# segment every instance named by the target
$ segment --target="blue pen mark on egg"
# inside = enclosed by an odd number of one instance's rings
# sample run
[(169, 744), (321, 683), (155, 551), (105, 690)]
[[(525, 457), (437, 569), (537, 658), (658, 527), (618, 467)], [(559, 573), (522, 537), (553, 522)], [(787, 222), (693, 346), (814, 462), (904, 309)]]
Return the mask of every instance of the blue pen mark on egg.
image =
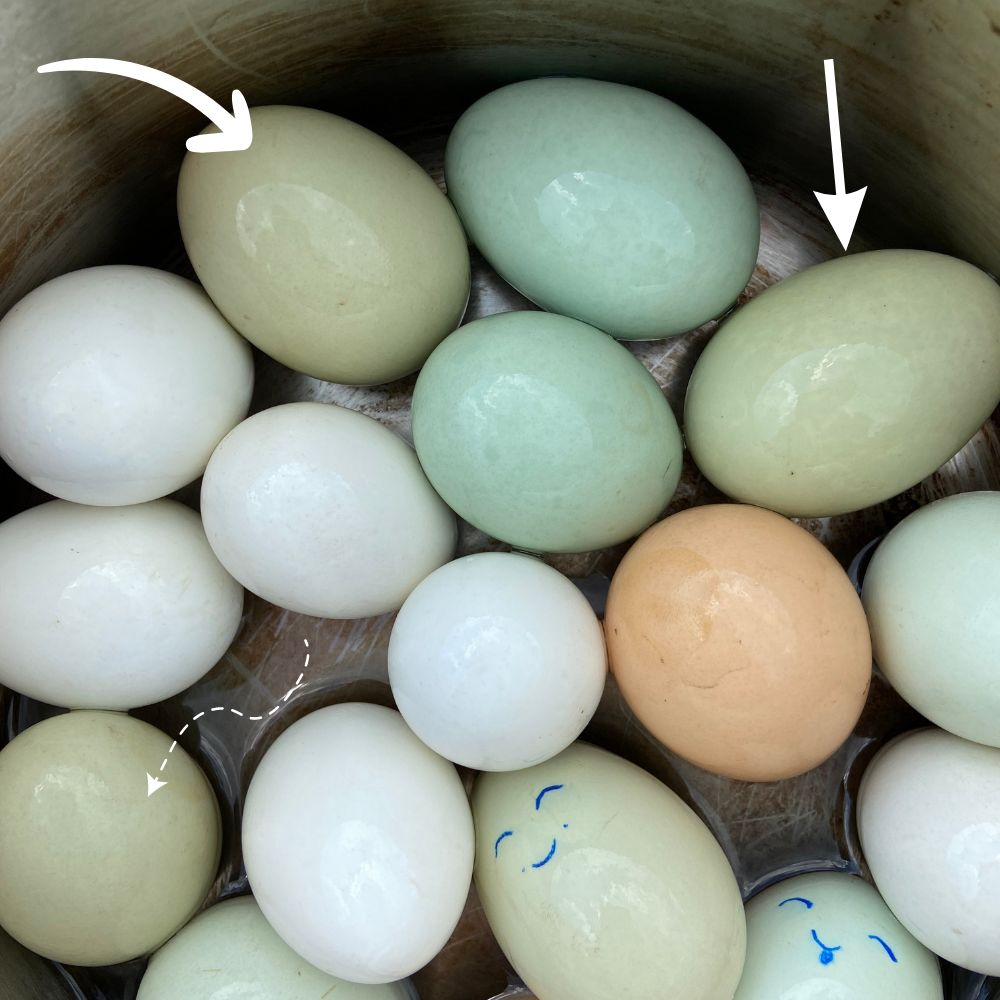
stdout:
[(842, 946), (827, 946), (819, 939), (815, 928), (811, 932), (812, 938), (821, 949), (819, 960), (821, 964), (828, 965), (833, 962), (835, 957), (834, 952), (841, 949)]
[(554, 791), (563, 789), (565, 787), (561, 784), (556, 784), (545, 787), (541, 790), (536, 797), (535, 802), (535, 810), (539, 811), (542, 800), (546, 794)]
[(883, 948), (892, 962), (898, 964), (898, 960), (890, 946), (880, 937), (878, 935), (870, 934), (869, 933), (868, 938), (878, 942)]
[(779, 908), (790, 902), (799, 902), (804, 904), (807, 909), (811, 909), (814, 904), (812, 901), (802, 897), (791, 897), (784, 900), (778, 904)]
[(505, 838), (513, 835), (513, 830), (506, 830), (496, 839), (494, 847), (495, 853), (495, 857), (498, 857), (500, 844)]
[(544, 858), (538, 862), (532, 863), (531, 867), (534, 869), (540, 868), (546, 865), (552, 858), (555, 854), (557, 849), (557, 842), (556, 838), (553, 838), (548, 852)]

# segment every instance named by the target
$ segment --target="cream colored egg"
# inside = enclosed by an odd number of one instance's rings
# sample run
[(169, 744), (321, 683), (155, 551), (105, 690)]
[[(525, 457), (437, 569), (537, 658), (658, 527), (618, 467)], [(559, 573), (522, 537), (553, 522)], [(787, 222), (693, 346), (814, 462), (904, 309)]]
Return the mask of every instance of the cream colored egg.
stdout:
[(473, 792), (473, 808), (476, 827), (476, 884), (488, 921), (511, 964), (535, 994), (548, 1000), (598, 1000), (664, 997), (692, 1000), (732, 1000), (742, 970), (745, 950), (745, 923), (740, 891), (725, 855), (704, 823), (672, 791), (638, 767), (593, 746), (577, 742), (556, 757), (526, 770), (481, 775)]
[(186, 249), (199, 278), (219, 309), (246, 338), (282, 364), (322, 379), (351, 384), (373, 384), (394, 380), (419, 368), (436, 344), (459, 324), (468, 299), (470, 274), (466, 240), (454, 210), (426, 172), (399, 149), (367, 129), (337, 116), (306, 108), (271, 106), (252, 109), (253, 143), (247, 151), (186, 155), (178, 184), (178, 215)]

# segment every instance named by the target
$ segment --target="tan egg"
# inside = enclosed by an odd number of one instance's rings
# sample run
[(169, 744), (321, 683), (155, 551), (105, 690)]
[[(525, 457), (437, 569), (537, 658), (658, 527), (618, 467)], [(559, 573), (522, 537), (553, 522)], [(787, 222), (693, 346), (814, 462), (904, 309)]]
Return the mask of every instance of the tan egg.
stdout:
[(665, 746), (704, 769), (734, 778), (753, 781), (777, 780), (803, 773), (827, 759), (849, 735), (863, 707), (871, 677), (871, 642), (861, 601), (839, 563), (813, 536), (778, 514), (748, 505), (725, 504), (693, 508), (669, 517), (646, 531), (628, 552), (612, 579), (605, 624), (612, 669), (627, 702), (642, 722)]

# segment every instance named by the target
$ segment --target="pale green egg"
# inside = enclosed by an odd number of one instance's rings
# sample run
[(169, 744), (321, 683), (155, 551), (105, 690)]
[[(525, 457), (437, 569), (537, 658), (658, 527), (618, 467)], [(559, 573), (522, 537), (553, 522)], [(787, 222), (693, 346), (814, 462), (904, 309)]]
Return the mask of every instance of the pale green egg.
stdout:
[(533, 992), (546, 1000), (611, 1000), (615, 998), (670, 998), (676, 1000), (731, 1000), (742, 972), (745, 950), (745, 918), (740, 892), (726, 856), (706, 826), (676, 794), (637, 766), (593, 746), (578, 742), (553, 759), (525, 770), (482, 774), (475, 786), (472, 799), (476, 831), (475, 882), (486, 917), (508, 959)]
[(332, 1000), (408, 1000), (412, 995), (406, 983), (371, 985), (354, 984), (331, 976), (309, 964), (292, 950), (270, 926), (252, 897), (244, 896), (219, 903), (199, 915), (161, 948), (152, 958), (140, 984), (137, 1000)]
[(252, 109), (253, 143), (247, 151), (186, 155), (178, 183), (178, 212), (184, 244), (201, 284), (233, 327), (265, 353), (292, 368), (331, 382), (373, 384), (394, 380), (417, 369), (438, 342), (458, 325), (468, 300), (470, 276), (466, 239), (454, 210), (426, 172), (399, 149), (372, 132), (339, 116), (304, 108), (273, 106)]
[[(13, 937), (39, 955), (70, 965), (95, 966), (119, 963), (151, 952), (183, 925), (201, 905), (213, 881), (219, 861), (221, 836), (219, 810), (212, 790), (202, 771), (180, 747), (170, 750), (171, 738), (146, 722), (113, 712), (76, 711), (39, 722), (18, 735), (0, 754), (0, 924)], [(167, 782), (150, 796), (147, 772)]]
[(448, 191), (474, 244), (506, 280), (545, 309), (582, 320), (623, 339), (653, 339), (685, 332), (724, 312), (736, 299), (752, 273), (759, 245), (759, 212), (751, 184), (737, 158), (719, 137), (678, 105), (647, 91), (612, 83), (578, 78), (543, 78), (506, 86), (479, 100), (459, 119), (448, 141), (445, 166)]
[(814, 266), (773, 287), (733, 315), (710, 342), (695, 367), (687, 393), (685, 421), (686, 440), (699, 469), (730, 497), (791, 515), (824, 516), (858, 510), (894, 496), (928, 476), (963, 447), (1000, 402), (1000, 288), (989, 276), (970, 264), (943, 255), (913, 250), (885, 250), (846, 256)]
[(481, 530), (518, 548), (546, 552), (578, 552), (600, 548), (628, 539), (645, 529), (665, 508), (678, 484), (683, 450), (675, 418), (655, 379), (630, 352), (607, 335), (578, 321), (540, 312), (511, 312), (472, 322), (447, 338), (435, 351), (418, 377), (413, 399), (413, 434), (418, 457), (433, 486), (452, 509)]

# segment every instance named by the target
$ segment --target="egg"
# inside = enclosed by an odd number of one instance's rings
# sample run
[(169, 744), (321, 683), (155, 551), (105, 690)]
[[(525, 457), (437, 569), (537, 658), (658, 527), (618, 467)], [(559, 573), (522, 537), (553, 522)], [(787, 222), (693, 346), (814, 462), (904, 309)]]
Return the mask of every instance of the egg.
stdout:
[(451, 557), (456, 543), (456, 519), (428, 483), (411, 448), (400, 437), (370, 417), (334, 405), (304, 402), (278, 406), (254, 415), (232, 431), (214, 452), (202, 482), (201, 509), (208, 540), (223, 566), (248, 589), (278, 606), (313, 616), (346, 619), (373, 616), (397, 609), (419, 581)]
[(624, 339), (653, 339), (687, 331), (722, 313), (733, 303), (751, 276), (759, 245), (759, 211), (749, 179), (733, 152), (708, 128), (676, 104), (644, 90), (597, 80), (549, 77), (511, 84), (481, 98), (459, 119), (448, 141), (445, 166), (448, 191), (473, 242), (499, 273), (526, 296), (548, 310), (577, 318)]
[(211, 669), (224, 654), (240, 625), (244, 590), (220, 565), (209, 545), (197, 514), (173, 500), (159, 500), (133, 506), (100, 508), (52, 500), (0, 523), (0, 578), (8, 582), (0, 591), (0, 683), (41, 701), (71, 708), (128, 709), (157, 702), (182, 692)]
[(683, 447), (674, 416), (654, 378), (630, 352), (600, 331), (568, 318), (537, 312), (510, 312), (474, 321), (447, 338), (434, 352), (417, 379), (413, 400), (413, 436), (420, 462), (436, 490), (458, 514), (488, 534), (518, 548), (544, 552), (577, 552), (605, 547), (634, 536), (661, 514), (679, 483)]
[(1000, 402), (1000, 286), (971, 264), (938, 254), (911, 250), (884, 250), (845, 256), (811, 267), (771, 288), (733, 315), (713, 338), (696, 364), (687, 392), (685, 422), (686, 441), (700, 470), (728, 496), (792, 515), (825, 516), (857, 510), (890, 498), (922, 480), (961, 449)]
[(746, 781), (772, 781), (803, 773), (827, 759), (849, 735), (864, 705), (871, 676), (870, 641), (863, 608), (850, 580), (831, 554), (808, 532), (775, 513), (746, 505), (725, 504), (696, 507), (671, 516), (647, 531), (627, 553), (612, 579), (605, 622), (612, 671), (629, 706), (655, 737), (679, 755), (709, 771)]
[(189, 280), (146, 267), (104, 266), (69, 273), (45, 283), (25, 297), (0, 321), (0, 455), (18, 474), (44, 491), (64, 499), (92, 505), (125, 505), (161, 498), (200, 476), (215, 445), (247, 413), (253, 384), (251, 349), (220, 315), (204, 292)]
[(1000, 748), (1000, 688), (996, 681), (997, 652), (1000, 648), (1000, 492), (975, 492), (945, 498), (916, 511), (894, 528), (878, 547), (864, 577), (863, 599), (871, 628), (875, 660), (895, 689), (928, 719), (961, 737)]
[(876, 891), (859, 877), (839, 872), (821, 872), (786, 878), (753, 897), (747, 906), (747, 959), (735, 1000), (883, 1000), (900, 997), (909, 1000), (944, 1000), (938, 960), (897, 921)]
[(439, 341), (459, 324), (469, 298), (470, 268), (465, 236), (454, 210), (426, 172), (408, 156), (378, 135), (341, 117), (306, 108), (272, 106), (252, 109), (253, 144), (246, 151), (206, 154), (188, 153), (178, 182), (178, 213), (183, 241), (197, 275), (220, 310), (247, 339), (282, 364), (321, 379), (352, 385), (389, 382), (417, 369)]
[(220, 817), (215, 797), (203, 773), (180, 746), (171, 751), (165, 786), (148, 796), (147, 771), (155, 776), (172, 740), (147, 723), (117, 713), (78, 711), (49, 718), (25, 730), (0, 751), (0, 922), (4, 929), (27, 948), (53, 961), (80, 966), (112, 965), (147, 954), (176, 932), (201, 905), (214, 879), (220, 856)]
[(244, 896), (219, 903), (199, 915), (161, 948), (152, 958), (139, 986), (137, 1000), (249, 1000), (323, 1000), (326, 996), (338, 1000), (408, 1000), (412, 995), (405, 983), (381, 985), (356, 985), (330, 976), (307, 963), (282, 941), (269, 925), (252, 897)]
[(1000, 751), (936, 729), (926, 729), (901, 736), (879, 752), (864, 773), (858, 799), (858, 828), (864, 855), (878, 889), (897, 918), (924, 945), (948, 961), (978, 973), (1000, 976)]
[(275, 741), (259, 763), (247, 793), (242, 829), (244, 857), (250, 885), (265, 917), (280, 937), (304, 959), (330, 975), (356, 983), (385, 983), (405, 978), (429, 962), (446, 944), (460, 917), (470, 888), (474, 848), (472, 820), (466, 793), (453, 766), (421, 743), (396, 711), (368, 704), (346, 703), (319, 709), (296, 722)]
[(486, 916), (505, 955), (532, 992), (546, 1000), (607, 1000), (611, 997), (682, 997), (686, 1000), (731, 1000), (740, 977), (745, 951), (745, 920), (740, 893), (728, 860), (706, 826), (676, 794), (640, 768), (593, 746), (577, 742), (556, 757), (526, 770), (483, 774), (472, 792), (476, 832), (475, 884)]
[(585, 597), (565, 576), (536, 558), (512, 553), (479, 553), (448, 563), (421, 582), (405, 602), (393, 625), (388, 652), (389, 675), (396, 706), (418, 737), (439, 754), (459, 764), (481, 770), (507, 770), (529, 767), (555, 755), (576, 739), (595, 712), (603, 691), (607, 667), (602, 627)]

